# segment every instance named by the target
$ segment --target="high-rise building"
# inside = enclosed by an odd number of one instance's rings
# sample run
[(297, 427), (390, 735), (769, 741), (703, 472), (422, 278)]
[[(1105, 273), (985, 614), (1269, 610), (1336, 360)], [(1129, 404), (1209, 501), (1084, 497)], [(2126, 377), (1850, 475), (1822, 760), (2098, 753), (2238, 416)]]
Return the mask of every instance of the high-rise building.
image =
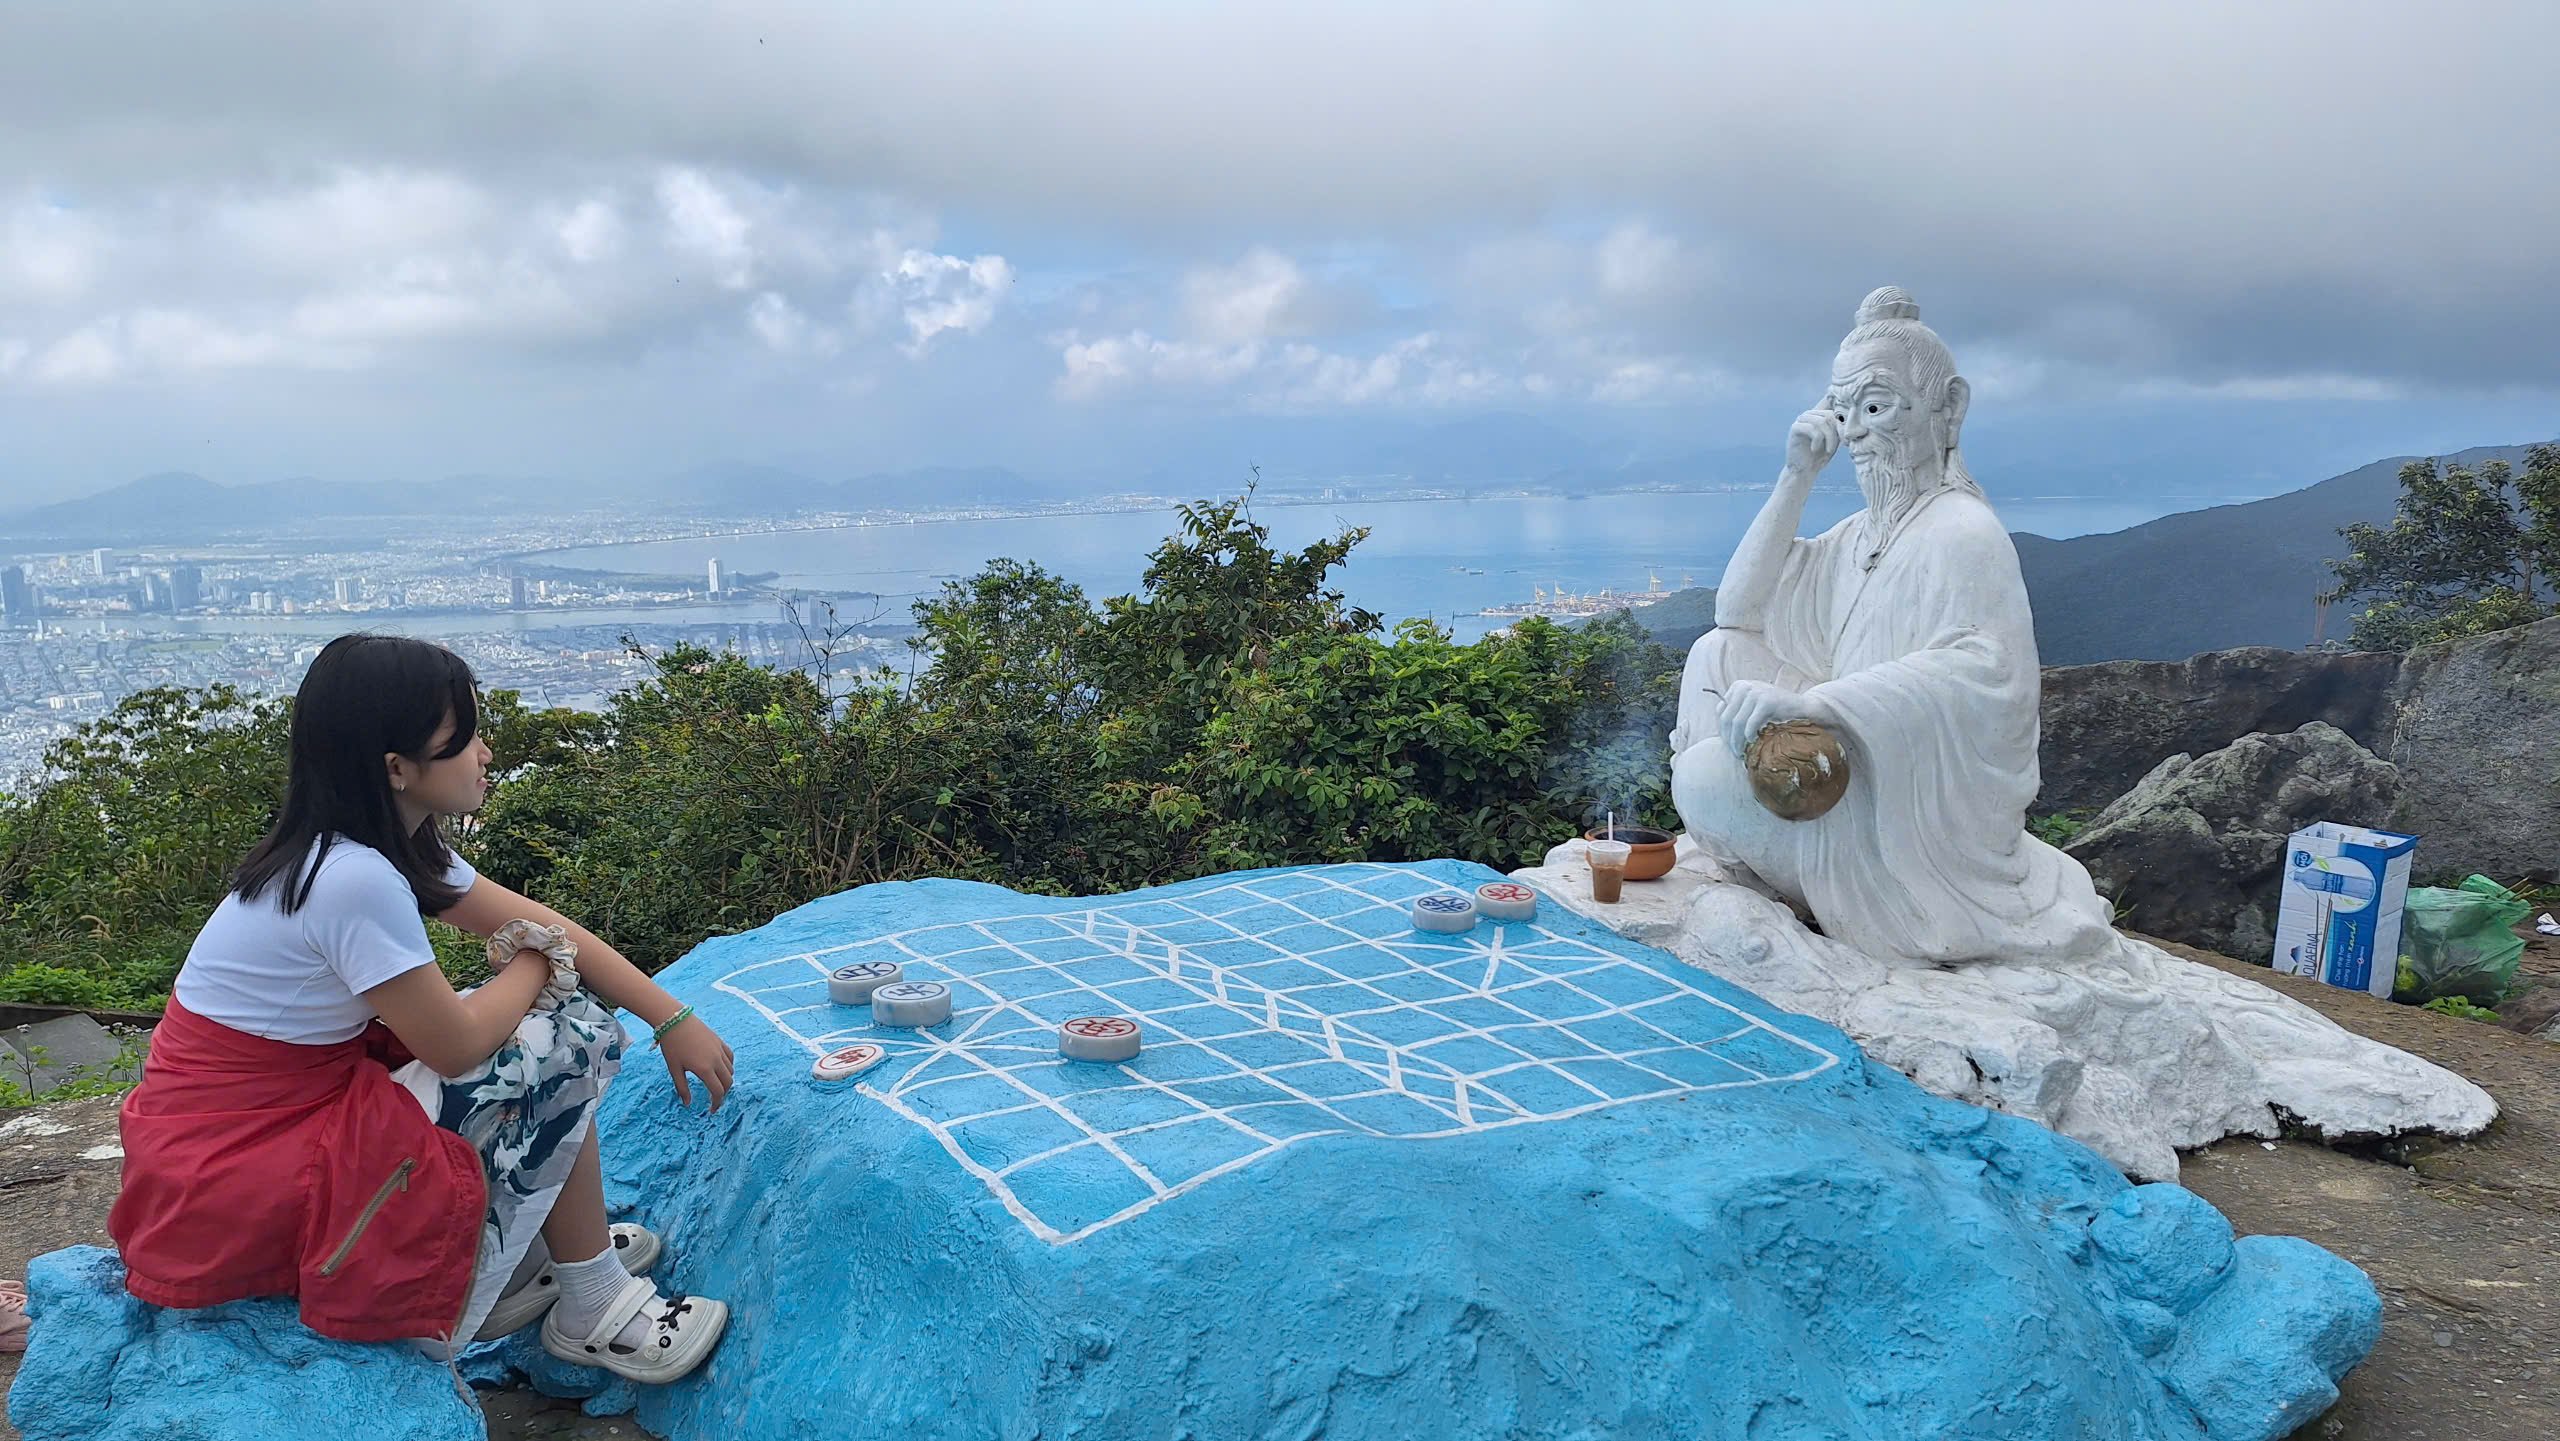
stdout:
[(510, 580), (510, 603), (512, 608), (520, 610), (526, 608), (528, 597), (526, 580), (521, 576), (512, 576)]
[(724, 590), (724, 579), (722, 563), (716, 556), (708, 561), (707, 571), (708, 593), (715, 596), (722, 594)]
[(199, 568), (191, 565), (177, 566), (170, 573), (170, 591), (173, 611), (185, 611), (200, 607), (203, 599), (202, 574)]
[(26, 577), (23, 566), (12, 565), (0, 570), (0, 616), (8, 626), (30, 626), (35, 624), (35, 594)]
[(353, 577), (338, 577), (334, 579), (333, 592), (335, 603), (342, 606), (354, 604), (359, 597), (359, 583)]
[(103, 578), (111, 573), (114, 563), (114, 551), (110, 548), (99, 548), (92, 551), (93, 570), (96, 576)]

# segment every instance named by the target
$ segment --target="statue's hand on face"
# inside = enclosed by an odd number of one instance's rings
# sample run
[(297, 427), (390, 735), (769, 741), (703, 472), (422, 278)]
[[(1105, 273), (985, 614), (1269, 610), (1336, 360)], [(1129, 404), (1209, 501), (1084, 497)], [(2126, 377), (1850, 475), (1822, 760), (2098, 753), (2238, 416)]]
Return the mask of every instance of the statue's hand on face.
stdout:
[(1808, 479), (1820, 473), (1838, 451), (1842, 443), (1842, 427), (1839, 417), (1830, 406), (1824, 405), (1810, 409), (1800, 415), (1790, 430), (1787, 449), (1786, 468), (1789, 474)]

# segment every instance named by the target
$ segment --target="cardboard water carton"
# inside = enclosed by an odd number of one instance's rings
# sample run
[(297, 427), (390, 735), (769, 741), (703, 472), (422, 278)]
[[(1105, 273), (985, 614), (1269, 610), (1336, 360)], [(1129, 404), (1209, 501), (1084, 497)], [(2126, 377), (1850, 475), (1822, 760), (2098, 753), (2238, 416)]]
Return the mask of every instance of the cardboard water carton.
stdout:
[(2275, 969), (2387, 998), (2394, 988), (2406, 891), (2417, 837), (2321, 821), (2295, 833), (2287, 844), (2273, 962)]

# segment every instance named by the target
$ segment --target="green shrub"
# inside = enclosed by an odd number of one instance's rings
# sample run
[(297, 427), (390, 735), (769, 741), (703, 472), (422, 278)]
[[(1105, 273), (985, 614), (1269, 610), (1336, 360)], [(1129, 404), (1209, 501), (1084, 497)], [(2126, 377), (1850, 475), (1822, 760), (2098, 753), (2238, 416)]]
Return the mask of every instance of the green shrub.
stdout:
[[(499, 784), (456, 841), (481, 872), (575, 917), (652, 970), (709, 936), (749, 928), (804, 902), (870, 882), (948, 875), (1052, 894), (1101, 894), (1243, 866), (1451, 856), (1516, 866), (1613, 810), (1620, 819), (1670, 824), (1667, 743), (1679, 661), (1623, 616), (1572, 629), (1537, 620), (1466, 646), (1424, 623), (1381, 636), (1376, 617), (1346, 606), (1333, 575), (1362, 537), (1355, 529), (1295, 552), (1274, 550), (1245, 497), (1184, 508), (1181, 530), (1152, 554), (1139, 592), (1094, 603), (1036, 565), (1000, 560), (915, 607), (926, 664), (911, 686), (771, 669), (692, 647), (666, 652), (600, 716), (525, 710), (511, 692), (490, 692), (483, 711)], [(0, 997), (99, 1007), (143, 1004), (163, 995), (187, 944), (281, 798), (288, 707), (219, 689), (147, 692), (56, 749), (34, 793), (0, 805)], [(435, 926), (438, 960), (459, 985), (485, 975), (476, 940)]]

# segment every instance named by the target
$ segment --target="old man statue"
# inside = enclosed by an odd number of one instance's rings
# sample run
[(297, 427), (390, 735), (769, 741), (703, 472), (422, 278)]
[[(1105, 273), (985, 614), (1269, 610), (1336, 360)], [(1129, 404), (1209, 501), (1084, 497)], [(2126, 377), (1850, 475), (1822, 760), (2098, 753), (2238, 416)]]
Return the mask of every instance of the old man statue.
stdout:
[[(1963, 461), (1958, 444), (1970, 388), (1906, 291), (1887, 286), (1867, 296), (1834, 362), (1829, 392), (1792, 426), (1783, 473), (1725, 572), (1716, 600), (1716, 627), (1696, 643), (1686, 664), (1673, 739), (1675, 804), (1693, 840), (1724, 869), (1744, 871), (1809, 910), (1828, 935), (1874, 956), (1940, 963), (1992, 958), (2045, 962), (2090, 956), (2111, 942), (2110, 914), (2081, 864), (2024, 832), (2024, 813), (2039, 789), (2039, 667), (2027, 597), (2013, 545)], [(1756, 799), (1742, 759), (1766, 727), (1799, 719), (1823, 727), (1844, 754), (1850, 783), (1830, 810), (1810, 819), (1784, 820)], [(1866, 507), (1814, 539), (1797, 538), (1798, 525), (1815, 480), (1845, 441)]]

